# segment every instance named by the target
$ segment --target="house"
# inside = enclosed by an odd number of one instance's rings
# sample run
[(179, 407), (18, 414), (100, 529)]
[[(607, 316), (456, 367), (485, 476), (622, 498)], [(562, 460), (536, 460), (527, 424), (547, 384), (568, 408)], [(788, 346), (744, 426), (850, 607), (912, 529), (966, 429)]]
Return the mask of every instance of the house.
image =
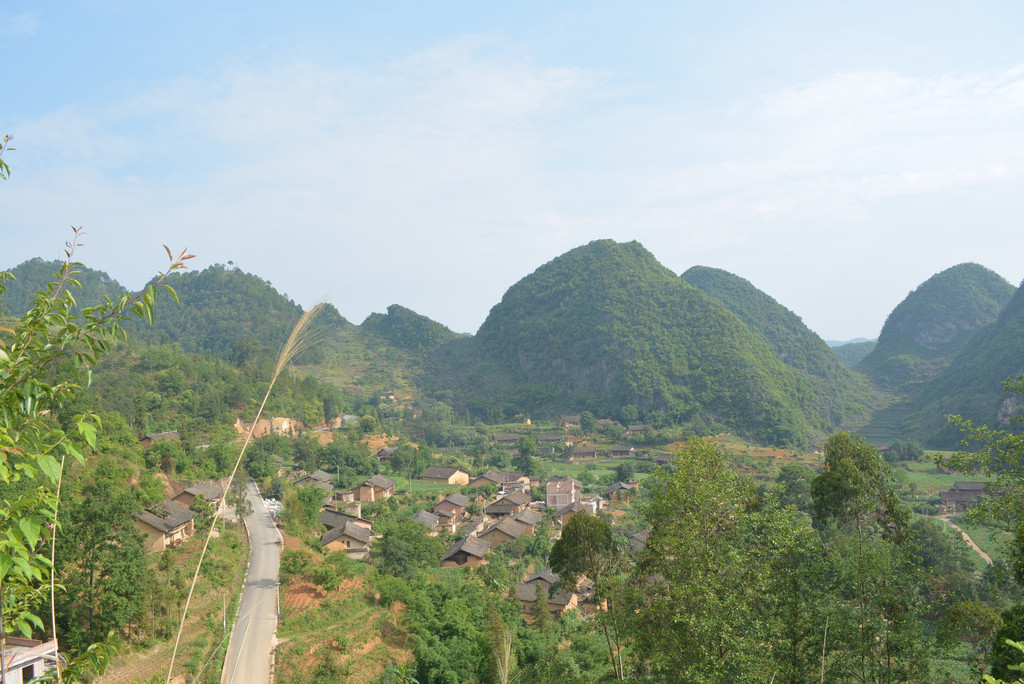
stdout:
[(394, 495), (395, 483), (390, 479), (378, 474), (370, 478), (354, 490), (357, 499), (361, 502), (374, 502), (383, 500), (389, 498)]
[(140, 443), (143, 448), (148, 448), (157, 442), (171, 440), (176, 440), (180, 439), (179, 431), (175, 430), (166, 432), (147, 434), (141, 439)]
[(532, 536), (532, 530), (528, 526), (509, 517), (502, 520), (496, 523), (477, 535), (481, 539), (489, 542), (492, 547), (505, 543), (513, 541), (523, 535)]
[(536, 531), (537, 526), (540, 524), (544, 517), (542, 513), (529, 509), (527, 509), (513, 516), (512, 519), (525, 525), (529, 528), (531, 534)]
[(470, 502), (469, 497), (459, 493), (449, 495), (434, 505), (433, 512), (439, 515), (445, 514), (457, 521), (465, 517), (466, 508)]
[(628, 438), (638, 436), (642, 436), (651, 429), (651, 425), (641, 424), (637, 424), (633, 425), (628, 425), (623, 435)]
[(653, 459), (655, 465), (660, 466), (673, 465), (676, 461), (676, 456), (669, 454), (660, 454)]
[(529, 494), (518, 491), (513, 491), (500, 498), (485, 508), (485, 513), (490, 516), (497, 518), (511, 516), (517, 514), (526, 509), (532, 500)]
[(376, 454), (376, 456), (380, 462), (385, 463), (389, 463), (397, 447), (390, 446), (381, 448)]
[(571, 461), (592, 459), (597, 458), (597, 449), (592, 446), (586, 445), (584, 446), (579, 446), (574, 448), (569, 460)]
[(628, 501), (638, 490), (638, 483), (630, 483), (616, 482), (607, 488), (604, 496), (609, 499), (624, 501)]
[(546, 593), (549, 611), (557, 618), (567, 610), (575, 609), (578, 605), (579, 598), (576, 591), (567, 591), (563, 589), (553, 591), (552, 587), (558, 582), (559, 576), (549, 568), (520, 583), (516, 583), (516, 596), (522, 602), (524, 613), (531, 615), (537, 599), (537, 591)]
[(305, 476), (296, 481), (296, 486), (306, 487), (311, 486), (320, 488), (326, 491), (333, 491), (333, 475), (321, 469), (319, 469), (313, 473)]
[(517, 434), (504, 433), (494, 435), (493, 440), (493, 444), (504, 445), (512, 445), (517, 444), (521, 436)]
[(479, 515), (469, 520), (463, 527), (461, 531), (468, 536), (477, 536), (478, 532), (485, 528), (485, 516)]
[(589, 512), (587, 506), (581, 502), (577, 501), (562, 508), (555, 513), (555, 517), (558, 521), (560, 525), (564, 526), (573, 515), (580, 512), (587, 513)]
[(988, 482), (955, 482), (952, 489), (941, 492), (939, 506), (943, 513), (957, 513), (964, 512), (976, 504), (978, 498), (983, 495), (992, 493), (988, 488)]
[(610, 454), (612, 458), (623, 458), (632, 457), (636, 455), (635, 447), (622, 445), (618, 445), (611, 447)]
[(333, 510), (322, 510), (317, 521), (328, 529), (333, 529), (343, 527), (347, 524), (355, 524), (369, 530), (373, 526), (370, 521), (359, 517)]
[(559, 617), (567, 610), (577, 609), (578, 605), (578, 597), (576, 593), (559, 590), (552, 593), (547, 585), (532, 583), (516, 583), (515, 588), (516, 596), (522, 603), (524, 612), (527, 616), (532, 615), (537, 601), (537, 592), (544, 592), (547, 596), (548, 611), (555, 617)]
[(173, 498), (172, 500), (186, 507), (190, 507), (196, 498), (200, 496), (217, 508), (221, 502), (224, 492), (224, 483), (215, 480), (195, 483)]
[(563, 427), (568, 428), (580, 427), (581, 415), (573, 415), (571, 416), (565, 416), (560, 419), (560, 423)]
[(458, 567), (477, 567), (486, 563), (485, 554), (490, 551), (491, 545), (488, 541), (472, 536), (468, 536), (449, 547), (442, 558), (441, 567), (445, 568)]
[(635, 554), (641, 553), (645, 548), (652, 529), (647, 528), (628, 537), (628, 543), (630, 551)]
[(555, 446), (563, 443), (564, 437), (561, 433), (542, 433), (538, 435), (537, 440), (538, 445), (542, 445)]
[(56, 641), (52, 639), (45, 642), (33, 639), (7, 635), (4, 640), (0, 665), (3, 675), (3, 681), (13, 684), (26, 683), (54, 669), (59, 659), (61, 670), (69, 665), (66, 658), (57, 651)]
[(412, 520), (425, 526), (428, 530), (428, 536), (434, 536), (438, 535), (437, 526), (440, 518), (435, 514), (421, 509), (414, 514), (411, 518)]
[(571, 476), (554, 476), (549, 479), (546, 485), (546, 506), (553, 508), (561, 508), (577, 501), (582, 490), (582, 483)]
[(530, 483), (530, 477), (522, 473), (502, 471), (494, 471), (490, 470), (471, 480), (468, 484), (472, 487), (481, 487), (489, 485), (493, 485), (501, 489), (528, 488)]
[(172, 500), (165, 500), (145, 510), (135, 514), (135, 526), (146, 535), (145, 545), (148, 551), (162, 551), (169, 547), (175, 547), (183, 542), (194, 533), (193, 513), (187, 508)]
[(321, 537), (321, 548), (327, 551), (343, 551), (351, 558), (362, 560), (368, 558), (374, 535), (370, 529), (354, 522), (347, 522), (341, 526), (330, 529)]
[(419, 477), (424, 481), (437, 484), (462, 485), (469, 485), (470, 477), (468, 472), (460, 468), (437, 466), (428, 466)]

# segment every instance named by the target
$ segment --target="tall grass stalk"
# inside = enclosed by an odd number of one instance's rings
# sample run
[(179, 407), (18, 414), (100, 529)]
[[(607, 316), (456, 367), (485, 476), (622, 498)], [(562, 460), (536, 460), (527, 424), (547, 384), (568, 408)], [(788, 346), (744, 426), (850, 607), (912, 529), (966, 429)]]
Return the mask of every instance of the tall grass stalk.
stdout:
[(66, 453), (62, 453), (60, 465), (60, 473), (57, 484), (54, 511), (54, 521), (51, 532), (50, 561), (51, 570), (50, 575), (50, 596), (51, 624), (54, 642), (54, 650), (58, 655), (55, 659), (56, 672), (58, 684), (62, 682), (61, 662), (59, 657), (59, 647), (55, 609), (55, 577), (56, 571), (55, 554), (57, 534), (59, 505), (66, 457)]
[(244, 456), (246, 450), (252, 440), (254, 431), (273, 388), (281, 373), (296, 356), (313, 345), (317, 340), (309, 325), (323, 308), (325, 301), (321, 300), (302, 315), (296, 324), (280, 353), (267, 389), (222, 493), (220, 504), (214, 512), (214, 516), (206, 536), (183, 609), (169, 666), (167, 671), (166, 684), (170, 684), (175, 660), (191, 601), (205, 555), (218, 519), (223, 509), (225, 498)]

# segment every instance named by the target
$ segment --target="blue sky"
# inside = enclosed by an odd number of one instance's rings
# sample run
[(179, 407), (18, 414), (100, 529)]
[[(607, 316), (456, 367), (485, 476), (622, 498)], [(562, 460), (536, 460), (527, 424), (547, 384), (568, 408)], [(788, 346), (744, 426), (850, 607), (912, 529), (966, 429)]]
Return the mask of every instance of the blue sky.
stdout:
[(555, 256), (594, 239), (638, 240), (676, 273), (698, 264), (735, 272), (774, 297), (828, 340), (876, 336), (891, 309), (930, 275), (963, 261), (981, 262), (1018, 286), (1024, 274), (1024, 40), (1024, 6), (1016, 2), (517, 2), (308, 2), (287, 6), (263, 2), (8, 2), (0, 4), (0, 133), (13, 133), (12, 178), (1, 186), (3, 267), (37, 256), (60, 258), (72, 224), (86, 227), (81, 259), (135, 289), (165, 264), (161, 244), (197, 253), (194, 268), (233, 261), (306, 306), (324, 295), (353, 323), (398, 302), (462, 332), (474, 332), (509, 286)]

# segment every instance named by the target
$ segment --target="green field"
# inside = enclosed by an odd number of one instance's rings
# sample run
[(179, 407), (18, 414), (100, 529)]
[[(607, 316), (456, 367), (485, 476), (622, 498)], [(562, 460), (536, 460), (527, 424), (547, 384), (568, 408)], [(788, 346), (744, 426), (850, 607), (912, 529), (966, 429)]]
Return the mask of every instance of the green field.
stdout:
[(955, 482), (982, 481), (988, 479), (977, 475), (957, 474), (951, 474), (939, 470), (935, 464), (929, 461), (924, 462), (918, 461), (906, 461), (895, 463), (894, 467), (905, 472), (909, 482), (915, 483), (917, 492), (923, 495), (930, 495), (950, 489)]

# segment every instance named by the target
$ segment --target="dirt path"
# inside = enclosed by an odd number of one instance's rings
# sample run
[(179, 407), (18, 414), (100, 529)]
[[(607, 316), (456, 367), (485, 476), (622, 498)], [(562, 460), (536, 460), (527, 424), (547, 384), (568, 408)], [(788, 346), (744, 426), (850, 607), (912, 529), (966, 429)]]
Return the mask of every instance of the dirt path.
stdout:
[(949, 516), (937, 516), (955, 530), (959, 532), (967, 543), (983, 558), (988, 565), (992, 565), (993, 561), (991, 557), (981, 549), (967, 533), (950, 520)]

